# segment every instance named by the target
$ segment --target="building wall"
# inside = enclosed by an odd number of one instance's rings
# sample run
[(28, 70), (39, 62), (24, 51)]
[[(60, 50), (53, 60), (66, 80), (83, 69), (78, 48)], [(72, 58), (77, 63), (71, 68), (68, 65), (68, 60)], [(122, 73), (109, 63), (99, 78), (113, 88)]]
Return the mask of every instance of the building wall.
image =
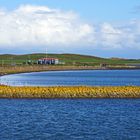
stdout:
[(57, 59), (47, 59), (49, 60), (45, 59), (40, 59), (40, 61), (39, 59), (37, 63), (40, 64), (49, 64), (47, 65), (51, 64), (49, 65), (58, 64), (59, 64), (59, 60)]

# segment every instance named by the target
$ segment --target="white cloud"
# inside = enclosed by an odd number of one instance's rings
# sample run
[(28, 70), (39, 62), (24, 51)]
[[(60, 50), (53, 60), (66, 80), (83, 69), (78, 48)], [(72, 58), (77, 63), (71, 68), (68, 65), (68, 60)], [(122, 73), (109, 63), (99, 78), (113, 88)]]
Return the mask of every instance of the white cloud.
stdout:
[(102, 46), (113, 47), (113, 48), (116, 47), (120, 47), (119, 43), (121, 38), (119, 37), (123, 35), (121, 34), (123, 34), (121, 30), (118, 29), (113, 27), (111, 24), (107, 23), (103, 23), (101, 26), (100, 33), (101, 37), (99, 41), (99, 43), (102, 43)]
[(62, 11), (58, 9), (52, 9), (45, 6), (41, 6), (23, 5), (12, 11), (8, 11), (6, 10), (0, 9), (0, 49), (5, 47), (12, 48), (18, 48), (23, 46), (27, 46), (31, 49), (38, 46), (45, 47), (50, 47), (51, 50), (57, 49), (60, 47), (65, 49), (69, 48), (73, 48), (77, 46), (82, 48), (83, 47), (90, 47), (101, 49), (105, 49), (136, 48), (140, 48), (140, 20), (131, 20), (124, 25), (114, 25), (110, 23), (103, 23), (99, 25), (91, 25), (82, 21), (77, 14), (71, 11)]
[(27, 44), (32, 46), (51, 45), (51, 46), (56, 45), (60, 45), (64, 46), (69, 45), (77, 45), (80, 43), (87, 45), (91, 43), (94, 43), (94, 39), (92, 35), (94, 34), (94, 28), (88, 24), (86, 23), (81, 22), (78, 16), (74, 13), (70, 11), (71, 12), (65, 12), (55, 9), (51, 9), (47, 7), (43, 6), (38, 6), (24, 5), (13, 11), (0, 11), (0, 46), (8, 46), (6, 45), (10, 46), (8, 47), (25, 45)]
[(137, 20), (132, 22), (131, 20), (125, 24), (120, 25), (116, 26), (112, 24), (108, 23), (105, 23), (101, 24), (99, 29), (98, 34), (96, 37), (98, 43), (97, 46), (101, 46), (106, 49), (130, 49), (128, 48), (140, 49), (140, 38), (139, 40), (140, 34), (140, 21)]

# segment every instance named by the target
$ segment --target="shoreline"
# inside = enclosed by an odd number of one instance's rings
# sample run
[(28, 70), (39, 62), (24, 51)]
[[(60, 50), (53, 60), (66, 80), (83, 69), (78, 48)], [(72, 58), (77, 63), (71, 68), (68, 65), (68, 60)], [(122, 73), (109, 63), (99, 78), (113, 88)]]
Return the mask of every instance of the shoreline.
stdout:
[[(0, 77), (6, 75), (16, 74), (25, 73), (40, 72), (55, 71), (71, 71), (86, 70), (140, 70), (140, 68), (129, 68), (131, 67), (127, 68), (129, 67), (125, 68), (113, 68), (115, 67), (111, 68), (112, 67), (108, 68), (110, 67), (106, 68), (102, 68), (90, 66), (61, 66), (63, 67), (59, 66), (44, 66), (46, 67), (44, 70), (44, 68), (40, 70), (25, 70), (21, 71), (19, 70), (15, 70), (14, 73), (12, 69), (10, 72), (10, 68), (14, 68), (15, 67), (6, 67), (7, 68), (8, 68), (8, 73), (7, 70), (5, 72), (1, 72), (0, 70)], [(30, 67), (35, 67), (33, 66), (27, 66), (27, 68)], [(0, 68), (6, 68), (4, 67), (2, 67)]]

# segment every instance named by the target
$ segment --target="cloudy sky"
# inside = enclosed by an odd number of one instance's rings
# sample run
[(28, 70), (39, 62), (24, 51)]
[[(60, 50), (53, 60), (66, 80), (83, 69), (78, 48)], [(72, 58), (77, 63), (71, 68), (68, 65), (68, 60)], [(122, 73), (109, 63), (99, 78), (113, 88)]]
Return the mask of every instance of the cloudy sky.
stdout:
[(70, 53), (87, 54), (104, 57), (115, 57), (136, 58), (140, 58), (140, 0), (0, 0), (0, 54), (7, 53), (21, 54), (24, 53), (33, 53), (37, 52), (44, 53), (47, 47), (48, 53)]

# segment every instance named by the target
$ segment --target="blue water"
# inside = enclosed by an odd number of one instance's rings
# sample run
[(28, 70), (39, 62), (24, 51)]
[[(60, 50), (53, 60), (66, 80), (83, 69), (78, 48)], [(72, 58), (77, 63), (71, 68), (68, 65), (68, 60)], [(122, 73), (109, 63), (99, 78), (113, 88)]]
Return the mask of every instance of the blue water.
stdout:
[(52, 100), (34, 99), (30, 100), (24, 99), (20, 100), (16, 99), (0, 99), (0, 139), (3, 140), (140, 140), (140, 99), (81, 99), (77, 100), (71, 99), (65, 100), (67, 99), (62, 99), (58, 100), (56, 99)]
[(0, 77), (0, 83), (15, 86), (68, 86), (66, 85), (73, 86), (80, 85), (99, 86), (111, 86), (130, 85), (135, 85), (140, 86), (140, 70), (88, 70), (84, 71), (60, 71), (44, 72), (40, 72), (28, 73), (20, 74), (8, 75)]

